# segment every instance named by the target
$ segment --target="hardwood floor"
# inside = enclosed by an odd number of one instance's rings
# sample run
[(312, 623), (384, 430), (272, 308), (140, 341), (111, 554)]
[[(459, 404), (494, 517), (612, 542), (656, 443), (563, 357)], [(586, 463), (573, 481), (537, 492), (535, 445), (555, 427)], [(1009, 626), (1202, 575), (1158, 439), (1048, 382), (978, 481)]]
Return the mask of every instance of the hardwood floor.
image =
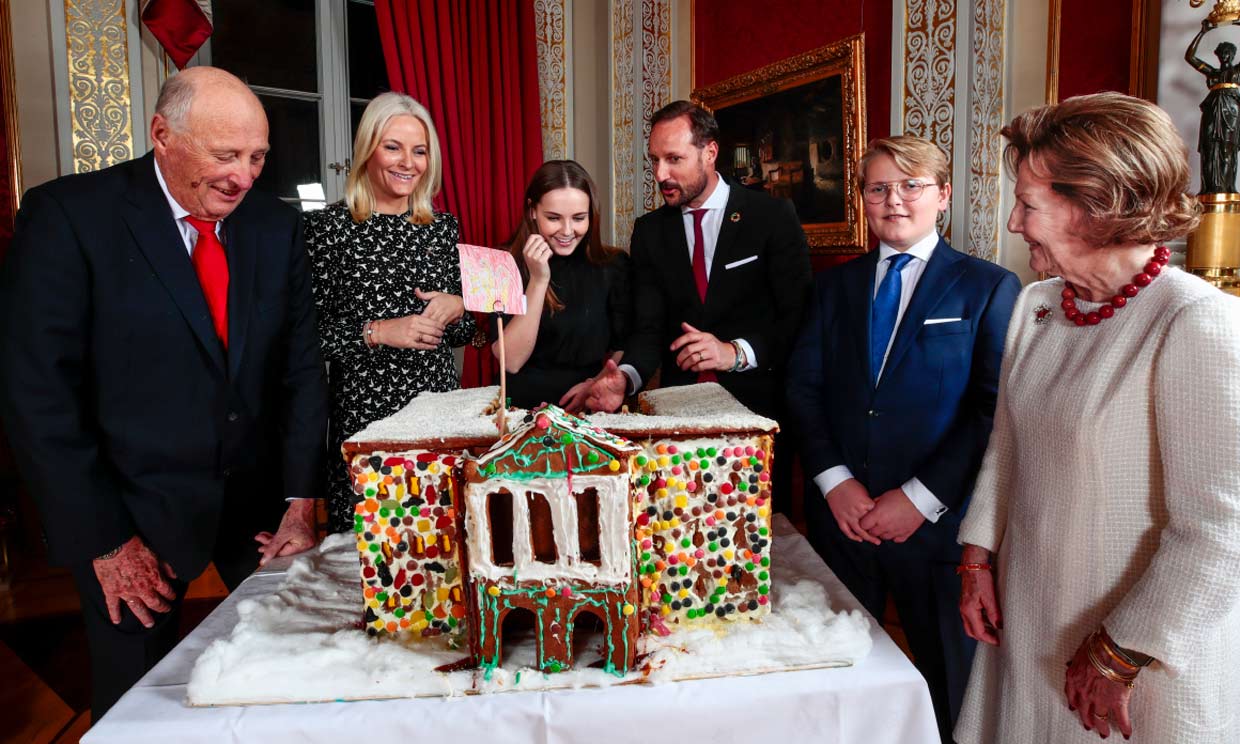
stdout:
[(29, 742), (33, 744), (44, 744), (57, 741), (60, 734), (67, 729), (76, 716), (75, 711), (67, 704), (6, 645), (0, 642), (0, 678), (7, 682), (0, 686), (0, 710), (6, 711), (0, 718), (0, 741), (11, 742)]
[[(0, 678), (6, 682), (0, 686), (0, 736), (1, 743), (75, 744), (89, 728), (90, 666), (87, 643), (75, 588), (67, 571), (29, 564), (8, 589), (0, 591)], [(220, 603), (227, 591), (212, 566), (189, 589), (182, 611), (180, 633), (183, 637)]]

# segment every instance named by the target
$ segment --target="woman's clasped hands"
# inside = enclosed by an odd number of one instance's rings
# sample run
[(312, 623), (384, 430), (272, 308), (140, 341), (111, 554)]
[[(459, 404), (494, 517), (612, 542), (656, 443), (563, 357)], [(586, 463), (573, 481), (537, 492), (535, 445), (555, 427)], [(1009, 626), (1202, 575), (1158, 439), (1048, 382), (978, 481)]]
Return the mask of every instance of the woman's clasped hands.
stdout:
[(464, 305), (461, 296), (440, 292), (426, 292), (415, 288), (415, 295), (427, 304), (422, 312), (374, 322), (374, 333), (378, 344), (398, 348), (404, 348), (428, 351), (436, 349), (440, 345), (446, 326), (458, 321), (464, 315)]

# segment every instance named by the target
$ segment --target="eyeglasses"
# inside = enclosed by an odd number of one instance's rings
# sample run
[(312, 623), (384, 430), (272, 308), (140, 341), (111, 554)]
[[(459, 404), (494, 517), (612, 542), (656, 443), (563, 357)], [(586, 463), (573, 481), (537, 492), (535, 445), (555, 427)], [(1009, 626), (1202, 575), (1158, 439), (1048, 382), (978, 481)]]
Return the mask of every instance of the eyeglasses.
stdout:
[(927, 187), (937, 185), (914, 179), (900, 181), (873, 183), (866, 184), (863, 189), (863, 194), (866, 201), (872, 204), (880, 204), (886, 201), (890, 190), (894, 188), (900, 199), (905, 202), (913, 202), (920, 198)]

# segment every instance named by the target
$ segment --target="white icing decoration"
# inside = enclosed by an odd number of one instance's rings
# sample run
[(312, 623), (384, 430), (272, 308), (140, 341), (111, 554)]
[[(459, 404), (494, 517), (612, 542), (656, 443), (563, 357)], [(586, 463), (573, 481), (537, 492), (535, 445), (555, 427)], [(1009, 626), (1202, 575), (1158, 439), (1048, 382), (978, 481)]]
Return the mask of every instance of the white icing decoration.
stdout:
[[(517, 580), (543, 581), (586, 582), (604, 585), (621, 585), (631, 582), (631, 525), (627, 503), (630, 496), (628, 471), (613, 475), (573, 475), (571, 493), (566, 478), (540, 478), (521, 480), (494, 478), (467, 486), (466, 539), (471, 577), (512, 583)], [(497, 566), (492, 562), (491, 535), (487, 505), (487, 496), (502, 489), (513, 493), (513, 566)], [(531, 543), (527, 491), (542, 494), (550, 505), (558, 560), (554, 565), (534, 560)], [(591, 488), (596, 489), (599, 501), (600, 566), (581, 561), (577, 529), (578, 518), (576, 501), (572, 492), (581, 493)]]
[[(615, 435), (633, 439), (650, 432), (772, 432), (778, 430), (778, 422), (749, 411), (716, 382), (652, 390), (639, 396), (653, 411), (653, 415), (631, 414), (592, 414), (587, 418), (591, 425), (600, 427)], [(498, 439), (493, 417), (483, 412), (498, 396), (498, 388), (493, 386), (436, 393), (422, 393), (395, 414), (371, 424), (347, 440), (351, 444), (365, 447), (367, 443), (398, 443), (434, 449), (436, 442), (465, 439), (488, 444)], [(508, 420), (519, 419), (524, 414), (510, 413)]]

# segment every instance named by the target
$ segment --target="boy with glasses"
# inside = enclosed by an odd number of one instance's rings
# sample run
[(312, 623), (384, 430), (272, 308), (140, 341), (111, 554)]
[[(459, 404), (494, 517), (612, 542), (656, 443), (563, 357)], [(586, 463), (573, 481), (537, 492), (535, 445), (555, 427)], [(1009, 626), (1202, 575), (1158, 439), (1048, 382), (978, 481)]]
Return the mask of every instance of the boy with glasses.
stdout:
[(1011, 271), (953, 250), (936, 230), (936, 218), (950, 207), (949, 163), (936, 145), (916, 137), (898, 136), (872, 142), (858, 167), (867, 222), (878, 241), (878, 249), (819, 275), (804, 326), (789, 363), (789, 408), (801, 432), (802, 460), (807, 478), (806, 511), (810, 540), (839, 578), (876, 618), (881, 618), (890, 593), (918, 667), (928, 682), (943, 741), (948, 743), (965, 688), (974, 647), (958, 618), (959, 582), (954, 571), (961, 555), (956, 536), (991, 429), (1005, 332), (1021, 284)]

